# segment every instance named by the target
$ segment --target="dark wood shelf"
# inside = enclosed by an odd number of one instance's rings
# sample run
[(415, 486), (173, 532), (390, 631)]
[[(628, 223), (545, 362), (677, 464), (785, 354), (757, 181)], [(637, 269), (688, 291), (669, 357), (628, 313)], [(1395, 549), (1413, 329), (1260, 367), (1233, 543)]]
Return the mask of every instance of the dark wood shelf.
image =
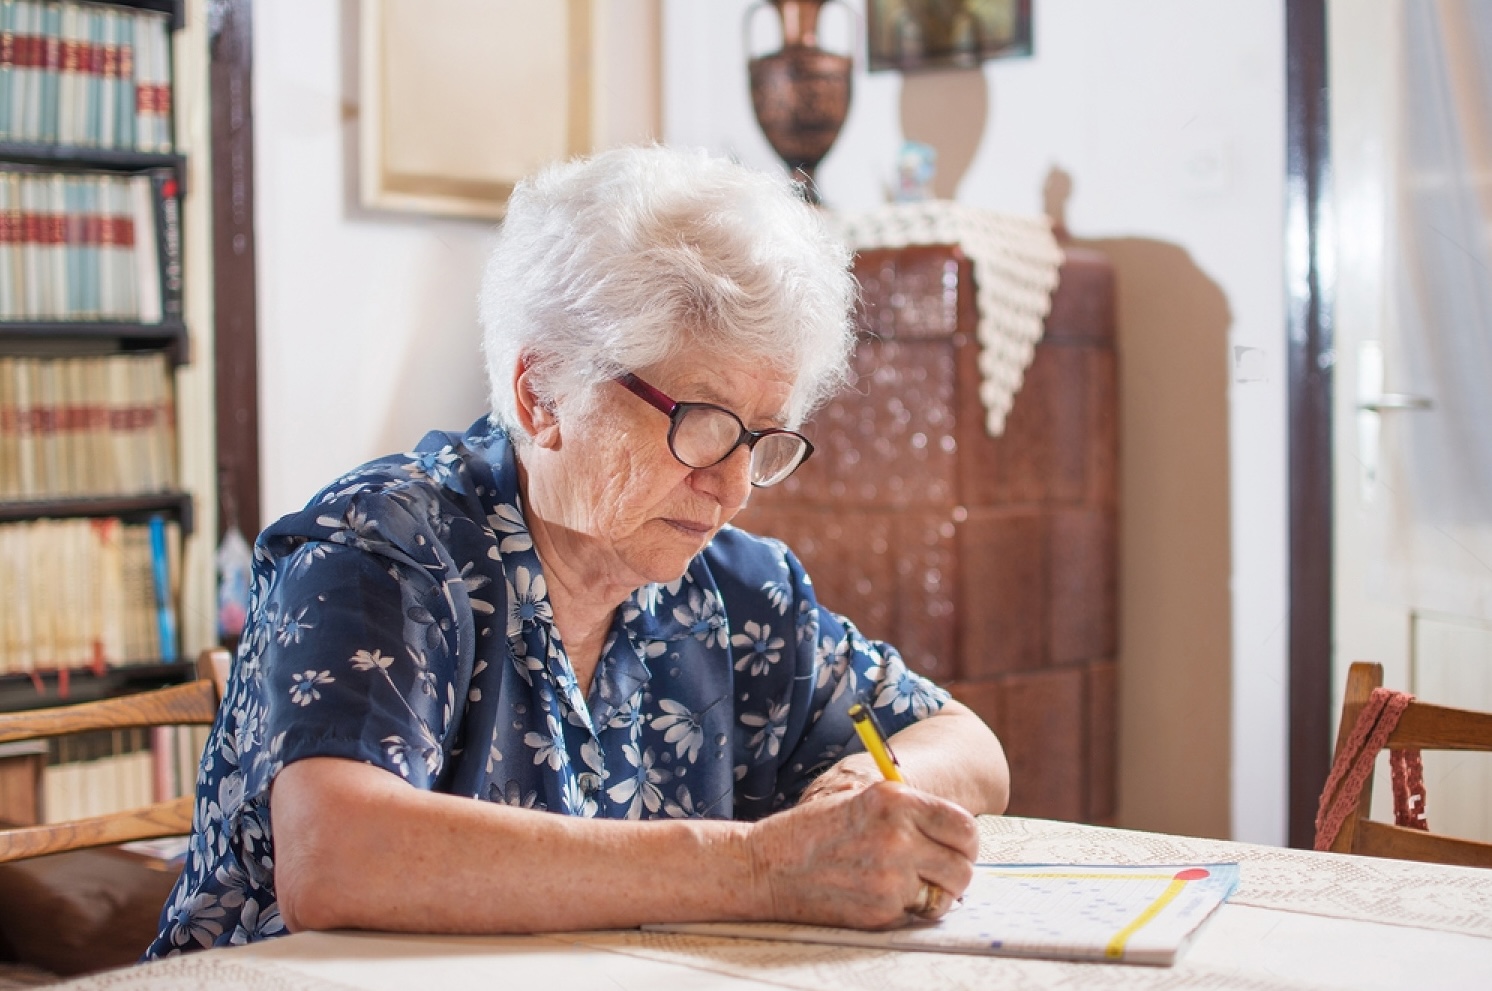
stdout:
[(81, 146), (0, 141), (0, 159), (9, 164), (18, 164), (50, 169), (81, 169), (126, 172), (140, 172), (163, 168), (170, 169), (175, 173), (180, 194), (184, 196), (186, 189), (186, 159), (184, 155), (172, 153), (154, 153)]
[(101, 2), (108, 5), (128, 7), (163, 12), (170, 15), (170, 25), (173, 32), (182, 28), (185, 23), (185, 5), (184, 0), (90, 0), (90, 2)]
[(157, 513), (166, 513), (179, 521), (183, 537), (189, 536), (193, 529), (193, 510), (192, 497), (185, 492), (173, 491), (162, 493), (129, 496), (91, 497), (0, 502), (0, 522), (13, 522), (45, 518), (93, 517), (116, 517), (133, 522), (142, 521)]
[(36, 672), (36, 681), (29, 673), (0, 675), (0, 711), (47, 708), (126, 695), (190, 681), (195, 677), (194, 664), (185, 661), (134, 664), (108, 668), (100, 675), (89, 668), (74, 669), (67, 671), (67, 695), (61, 695), (59, 671)]
[(178, 321), (151, 324), (113, 321), (18, 321), (0, 320), (0, 339), (54, 340), (60, 338), (76, 340), (95, 340), (113, 350), (166, 350), (175, 365), (183, 365), (189, 362), (189, 338), (186, 326)]

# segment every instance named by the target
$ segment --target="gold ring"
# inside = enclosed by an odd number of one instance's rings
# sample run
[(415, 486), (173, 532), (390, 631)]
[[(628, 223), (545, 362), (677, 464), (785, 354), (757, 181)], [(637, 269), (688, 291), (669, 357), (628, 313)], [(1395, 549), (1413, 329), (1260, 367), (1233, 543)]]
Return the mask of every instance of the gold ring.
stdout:
[(930, 882), (924, 881), (920, 885), (916, 898), (913, 903), (907, 910), (910, 914), (921, 917), (928, 917), (934, 914), (939, 903), (942, 891), (938, 886)]

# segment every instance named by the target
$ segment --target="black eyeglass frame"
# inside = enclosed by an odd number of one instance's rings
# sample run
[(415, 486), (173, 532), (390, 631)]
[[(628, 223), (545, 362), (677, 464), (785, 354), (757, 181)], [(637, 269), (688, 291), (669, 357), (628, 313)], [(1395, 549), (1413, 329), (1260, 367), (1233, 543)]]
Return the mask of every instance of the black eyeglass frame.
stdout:
[[(754, 487), (768, 487), (779, 483), (789, 477), (811, 457), (815, 448), (810, 440), (799, 432), (782, 428), (769, 428), (757, 431), (748, 429), (736, 414), (730, 410), (713, 403), (676, 401), (634, 374), (629, 372), (613, 377), (615, 382), (670, 418), (668, 444), (671, 454), (682, 464), (693, 469), (706, 469), (725, 461), (744, 443), (751, 453), (759, 441), (765, 437), (775, 435), (791, 435), (803, 443), (803, 454), (793, 466), (779, 478), (767, 483), (751, 482)], [(711, 463), (701, 465), (691, 464), (678, 454), (675, 444), (675, 435), (686, 413), (693, 408), (711, 409), (726, 414), (740, 426), (740, 434), (721, 457)]]

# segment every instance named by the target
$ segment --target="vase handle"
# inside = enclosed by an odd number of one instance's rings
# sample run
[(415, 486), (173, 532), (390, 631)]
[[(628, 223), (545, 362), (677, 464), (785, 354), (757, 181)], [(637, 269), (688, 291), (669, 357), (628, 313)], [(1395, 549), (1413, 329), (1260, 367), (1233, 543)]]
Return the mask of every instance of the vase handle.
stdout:
[(742, 28), (743, 54), (748, 62), (757, 57), (751, 53), (751, 24), (754, 16), (760, 9), (772, 6), (768, 0), (757, 0), (747, 7), (743, 14)]
[[(859, 62), (856, 58), (857, 43), (860, 33), (860, 22), (856, 9), (845, 0), (819, 0), (819, 12), (831, 3), (837, 3), (843, 7), (849, 19), (850, 35), (848, 55), (854, 64)], [(744, 10), (742, 26), (743, 53), (748, 61), (758, 56), (752, 54), (750, 43), (751, 34), (750, 30), (753, 19), (759, 9), (775, 6), (772, 0), (757, 0)], [(785, 28), (781, 21), (782, 16), (779, 9), (779, 28), (783, 35), (781, 47), (786, 47), (787, 41)]]

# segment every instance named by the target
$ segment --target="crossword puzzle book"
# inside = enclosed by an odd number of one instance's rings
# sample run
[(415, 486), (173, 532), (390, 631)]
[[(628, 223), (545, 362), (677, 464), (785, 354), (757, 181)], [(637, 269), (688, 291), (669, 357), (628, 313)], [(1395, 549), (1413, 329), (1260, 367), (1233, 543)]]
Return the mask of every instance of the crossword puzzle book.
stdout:
[(710, 923), (657, 925), (644, 928), (673, 932), (851, 945), (900, 950), (923, 950), (1171, 966), (1205, 920), (1237, 888), (1239, 872), (1237, 863), (1133, 866), (979, 864), (960, 905), (939, 920), (887, 931), (868, 931), (776, 923)]

